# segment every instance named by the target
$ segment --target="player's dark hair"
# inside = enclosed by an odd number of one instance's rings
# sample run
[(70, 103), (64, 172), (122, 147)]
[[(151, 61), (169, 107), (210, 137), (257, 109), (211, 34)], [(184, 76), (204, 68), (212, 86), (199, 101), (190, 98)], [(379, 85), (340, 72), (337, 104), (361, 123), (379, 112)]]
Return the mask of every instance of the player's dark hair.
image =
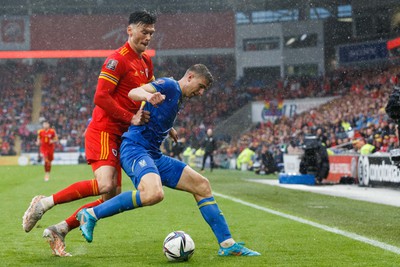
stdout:
[(130, 14), (129, 19), (129, 24), (127, 25), (134, 24), (142, 23), (145, 24), (155, 24), (157, 19), (156, 15), (155, 13), (151, 13), (145, 10), (141, 11), (137, 11)]
[(194, 64), (196, 65), (192, 65), (187, 71), (187, 72), (191, 71), (196, 73), (200, 75), (201, 76), (205, 77), (208, 82), (208, 87), (212, 87), (211, 86), (214, 81), (214, 79), (211, 73), (207, 67), (203, 64)]

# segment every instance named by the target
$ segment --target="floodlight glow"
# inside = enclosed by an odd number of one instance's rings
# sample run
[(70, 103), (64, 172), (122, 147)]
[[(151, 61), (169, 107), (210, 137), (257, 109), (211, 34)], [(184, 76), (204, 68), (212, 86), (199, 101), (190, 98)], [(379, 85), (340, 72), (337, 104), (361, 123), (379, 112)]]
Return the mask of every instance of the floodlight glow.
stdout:
[(289, 39), (286, 43), (287, 47), (288, 46), (294, 43), (296, 39), (293, 37)]
[[(33, 51), (0, 51), (0, 59), (23, 59), (44, 58), (100, 58), (108, 56), (116, 50), (35, 50)], [(152, 57), (156, 55), (156, 50), (150, 49), (145, 52)]]

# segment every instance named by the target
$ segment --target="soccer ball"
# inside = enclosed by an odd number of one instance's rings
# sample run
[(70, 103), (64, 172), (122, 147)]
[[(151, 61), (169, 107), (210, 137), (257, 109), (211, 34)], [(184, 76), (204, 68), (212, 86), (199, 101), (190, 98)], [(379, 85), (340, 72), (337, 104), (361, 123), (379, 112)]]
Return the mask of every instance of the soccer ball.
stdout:
[(168, 234), (163, 243), (163, 251), (165, 255), (169, 261), (188, 261), (194, 253), (195, 247), (194, 241), (192, 239), (188, 234), (183, 231), (175, 231)]

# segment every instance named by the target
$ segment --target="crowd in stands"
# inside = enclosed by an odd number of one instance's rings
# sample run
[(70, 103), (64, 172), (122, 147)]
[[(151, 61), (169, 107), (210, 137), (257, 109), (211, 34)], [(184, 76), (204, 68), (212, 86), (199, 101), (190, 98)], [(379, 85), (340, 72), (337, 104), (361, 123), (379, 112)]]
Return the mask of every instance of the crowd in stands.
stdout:
[(244, 143), (265, 143), (275, 146), (275, 155), (277, 150), (294, 151), (296, 147), (301, 149), (301, 145), (306, 135), (316, 135), (330, 149), (331, 153), (340, 153), (352, 151), (356, 152), (361, 148), (357, 145), (361, 141), (373, 145), (376, 152), (388, 152), (396, 146), (398, 139), (396, 135), (396, 124), (388, 118), (385, 109), (389, 94), (393, 86), (390, 82), (390, 78), (398, 73), (399, 69), (393, 68), (387, 70), (363, 70), (343, 71), (334, 75), (329, 80), (326, 76), (320, 81), (326, 81), (320, 84), (320, 90), (325, 87), (327, 79), (334, 83), (334, 90), (341, 93), (332, 101), (302, 114), (297, 114), (291, 118), (282, 117), (275, 122), (269, 122), (261, 123), (245, 134), (238, 141), (236, 147), (232, 147), (233, 143), (229, 144), (233, 150), (241, 150)]
[(58, 61), (55, 66), (50, 66), (44, 74), (44, 78), (42, 84), (42, 104), (40, 113), (43, 118), (49, 121), (51, 126), (56, 130), (60, 141), (55, 151), (61, 151), (66, 147), (84, 147), (84, 133), (94, 105), (93, 98), (96, 86), (99, 71), (101, 67), (102, 61), (96, 60), (74, 60), (66, 59)]
[(1, 155), (16, 155), (15, 143), (17, 137), (26, 138), (30, 135), (27, 125), (31, 122), (32, 105), (33, 81), (36, 70), (35, 66), (28, 65), (18, 61), (8, 61), (0, 65), (0, 139)]
[[(321, 77), (292, 77), (278, 80), (270, 84), (258, 82), (248, 83), (243, 80), (235, 80), (234, 58), (225, 56), (198, 57), (178, 57), (171, 59), (158, 59), (154, 61), (156, 77), (167, 76), (180, 77), (189, 65), (200, 62), (209, 66), (216, 79), (210, 91), (198, 100), (186, 102), (177, 119), (177, 128), (179, 136), (185, 139), (186, 144), (198, 147), (208, 128), (213, 128), (249, 101), (260, 100), (287, 99), (311, 97), (338, 96), (333, 101), (305, 113), (287, 117), (283, 116), (274, 122), (270, 121), (259, 124), (236, 140), (219, 140), (219, 153), (227, 160), (236, 156), (244, 149), (250, 147), (255, 150), (261, 149), (262, 145), (267, 145), (278, 163), (282, 158), (282, 153), (300, 145), (305, 134), (318, 134), (327, 146), (335, 152), (340, 152), (343, 148), (355, 149), (354, 140), (363, 138), (374, 145), (377, 151), (388, 152), (396, 143), (395, 125), (387, 116), (384, 109), (391, 89), (390, 77), (399, 71), (395, 68), (374, 70), (339, 70)], [(36, 139), (36, 130), (28, 129), (31, 122), (32, 102), (32, 94), (35, 79), (41, 74), (42, 102), (40, 113), (41, 119), (47, 119), (56, 131), (60, 141), (55, 151), (64, 151), (70, 147), (84, 147), (84, 139), (83, 135), (93, 108), (93, 99), (99, 71), (103, 60), (73, 59), (63, 59), (55, 62), (30, 65), (15, 61), (0, 65), (1, 74), (0, 93), (0, 133), (2, 154), (13, 154), (15, 137), (20, 136), (22, 140), (22, 151), (27, 152), (37, 151), (37, 147), (34, 143)]]

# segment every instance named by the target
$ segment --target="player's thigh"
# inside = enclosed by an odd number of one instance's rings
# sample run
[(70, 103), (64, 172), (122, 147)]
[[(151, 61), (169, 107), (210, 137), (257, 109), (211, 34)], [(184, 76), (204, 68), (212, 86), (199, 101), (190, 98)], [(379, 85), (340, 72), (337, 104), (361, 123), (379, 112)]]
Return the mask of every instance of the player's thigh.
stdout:
[(175, 188), (179, 181), (181, 177), (183, 171), (187, 164), (183, 162), (171, 157), (164, 155), (161, 156), (161, 157), (155, 160), (155, 163), (159, 172), (161, 179), (163, 185), (171, 188)]
[(52, 161), (54, 160), (54, 150), (49, 150), (47, 154), (47, 160), (51, 162)]
[(137, 189), (141, 191), (142, 192), (146, 192), (152, 195), (157, 192), (162, 191), (162, 183), (159, 174), (155, 172), (147, 172), (147, 173), (140, 177), (139, 182)]
[(93, 172), (101, 166), (112, 166), (116, 169), (118, 169), (120, 165), (120, 161), (118, 153), (121, 142), (120, 138), (114, 134), (108, 133), (103, 131), (99, 131), (89, 128), (88, 128), (85, 135), (85, 150), (86, 156), (88, 163), (92, 165)]
[(42, 156), (45, 161), (52, 161), (53, 159), (53, 153), (50, 153), (52, 152), (48, 149), (45, 149), (41, 151)]
[(148, 154), (147, 150), (140, 146), (132, 145), (124, 145), (121, 151), (121, 163), (122, 167), (125, 172), (130, 178), (135, 187), (139, 189), (139, 185), (141, 182), (142, 178), (148, 174), (155, 174), (159, 181), (160, 179), (160, 174), (156, 165), (152, 157)]
[(195, 195), (204, 197), (208, 197), (212, 195), (211, 188), (210, 184), (207, 178), (203, 176), (199, 173), (191, 168), (190, 166), (186, 166), (183, 170), (178, 183), (176, 186), (176, 190), (177, 189), (189, 192)]

